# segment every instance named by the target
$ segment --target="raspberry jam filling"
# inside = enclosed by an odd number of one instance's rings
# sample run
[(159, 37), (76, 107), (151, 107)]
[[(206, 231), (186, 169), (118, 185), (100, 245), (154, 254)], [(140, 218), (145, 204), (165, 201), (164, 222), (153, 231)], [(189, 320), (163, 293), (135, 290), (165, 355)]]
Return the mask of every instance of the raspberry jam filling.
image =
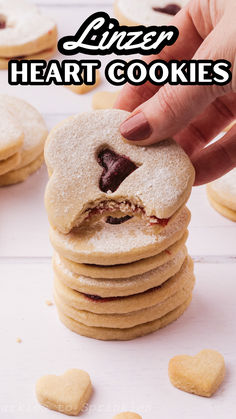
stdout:
[(115, 192), (123, 181), (135, 170), (138, 168), (135, 163), (132, 162), (128, 157), (118, 154), (113, 151), (108, 149), (103, 149), (98, 155), (98, 161), (99, 165), (103, 167), (103, 171), (99, 183), (100, 190), (106, 193), (110, 191)]
[(6, 20), (5, 16), (0, 14), (0, 29), (5, 29), (6, 27)]
[[(98, 204), (95, 208), (88, 208), (85, 213), (84, 221), (90, 221), (94, 217), (100, 218), (106, 215), (110, 215), (113, 212), (125, 213), (126, 215), (125, 217), (121, 217), (117, 218), (111, 216), (107, 222), (110, 224), (120, 224), (127, 221), (134, 216), (138, 216), (147, 221), (150, 225), (156, 224), (160, 225), (164, 227), (168, 224), (169, 218), (160, 219), (155, 216), (147, 216), (144, 209), (136, 204), (132, 204), (132, 203), (126, 200), (119, 202), (112, 200), (109, 201), (103, 201)], [(116, 220), (113, 222), (111, 221)]]
[(182, 8), (178, 5), (173, 3), (170, 4), (169, 4), (164, 7), (152, 7), (153, 10), (157, 12), (164, 13), (175, 16), (181, 9)]

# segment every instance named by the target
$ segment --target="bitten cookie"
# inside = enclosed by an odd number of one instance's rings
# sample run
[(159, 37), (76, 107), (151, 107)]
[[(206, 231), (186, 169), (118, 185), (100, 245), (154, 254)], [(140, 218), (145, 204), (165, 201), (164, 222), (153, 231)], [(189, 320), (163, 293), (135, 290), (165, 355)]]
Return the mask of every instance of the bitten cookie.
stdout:
[(53, 20), (39, 13), (37, 7), (27, 0), (0, 0), (0, 62), (2, 69), (5, 62), (7, 67), (7, 60), (4, 62), (4, 59), (23, 57), (27, 58), (29, 56), (40, 53), (45, 53), (45, 51), (53, 51), (57, 41), (57, 29)]
[(87, 221), (89, 225), (93, 221), (111, 214), (113, 217), (130, 216), (138, 216), (153, 224), (163, 224), (162, 220), (172, 217), (188, 199), (194, 180), (194, 169), (188, 157), (184, 152), (173, 140), (169, 139), (149, 147), (140, 147), (128, 144), (122, 138), (119, 130), (120, 124), (131, 114), (120, 110), (101, 110), (74, 116), (62, 122), (51, 131), (45, 146), (45, 158), (50, 176), (45, 195), (45, 203), (50, 223), (62, 233), (69, 233), (73, 228)]
[(61, 376), (51, 375), (42, 376), (37, 382), (36, 387), (36, 395), (40, 404), (50, 409), (72, 416), (77, 416), (89, 399), (92, 392), (92, 385), (88, 373), (82, 370), (74, 369), (70, 369)]
[(130, 26), (137, 25), (143, 25), (148, 26), (155, 25), (157, 26), (168, 25), (172, 18), (176, 14), (187, 4), (189, 0), (178, 0), (174, 1), (168, 0), (128, 0), (115, 0), (114, 11), (116, 17), (121, 25), (126, 25)]
[(210, 397), (214, 394), (224, 379), (225, 373), (225, 364), (223, 356), (219, 352), (209, 349), (205, 349), (194, 356), (182, 355), (176, 356), (169, 361), (169, 377), (172, 384), (181, 390), (201, 396)]
[(228, 218), (233, 221), (236, 221), (236, 169), (234, 169), (222, 177), (211, 183), (207, 185), (207, 192), (209, 201), (213, 207), (215, 209), (222, 215)]

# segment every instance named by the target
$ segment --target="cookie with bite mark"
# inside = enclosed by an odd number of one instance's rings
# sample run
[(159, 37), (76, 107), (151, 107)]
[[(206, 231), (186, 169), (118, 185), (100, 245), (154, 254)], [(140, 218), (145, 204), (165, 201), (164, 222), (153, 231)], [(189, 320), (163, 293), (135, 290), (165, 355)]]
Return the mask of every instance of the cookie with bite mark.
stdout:
[(114, 109), (89, 112), (71, 117), (57, 125), (50, 133), (45, 148), (45, 158), (50, 176), (45, 195), (45, 202), (50, 224), (60, 232), (66, 234), (70, 233), (74, 228), (86, 223), (90, 225), (95, 222), (110, 216), (117, 218), (125, 216), (138, 217), (145, 220), (147, 224), (165, 225), (169, 220), (186, 202), (190, 194), (195, 175), (194, 169), (187, 155), (173, 140), (168, 139), (150, 147), (140, 147), (128, 144), (121, 136), (119, 128), (121, 124), (130, 114), (124, 111)]

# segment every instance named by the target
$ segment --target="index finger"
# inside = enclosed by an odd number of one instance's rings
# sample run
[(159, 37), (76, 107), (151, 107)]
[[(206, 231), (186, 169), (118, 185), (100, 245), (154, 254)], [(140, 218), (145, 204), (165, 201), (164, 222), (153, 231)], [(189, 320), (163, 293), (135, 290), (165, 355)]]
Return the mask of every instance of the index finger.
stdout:
[[(200, 8), (199, 1), (193, 0), (174, 17), (171, 21), (171, 25), (176, 26), (179, 30), (179, 36), (176, 42), (171, 46), (167, 47), (157, 55), (154, 55), (143, 58), (144, 61), (148, 63), (158, 59), (167, 61), (174, 60), (191, 59), (201, 44), (203, 39), (200, 35), (192, 19), (192, 13), (196, 13), (196, 7)], [(115, 103), (114, 107), (132, 112), (137, 107), (150, 98), (159, 90), (161, 86), (157, 86), (147, 81), (145, 84), (138, 86), (134, 86), (127, 83), (123, 88), (118, 98)], [(198, 6), (195, 4), (198, 3)]]

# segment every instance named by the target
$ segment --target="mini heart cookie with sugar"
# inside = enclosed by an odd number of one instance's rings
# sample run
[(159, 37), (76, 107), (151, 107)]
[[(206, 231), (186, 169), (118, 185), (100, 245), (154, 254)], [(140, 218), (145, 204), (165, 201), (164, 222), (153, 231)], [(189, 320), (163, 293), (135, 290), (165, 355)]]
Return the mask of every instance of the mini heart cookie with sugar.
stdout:
[(88, 373), (82, 370), (76, 369), (70, 369), (61, 376), (51, 375), (42, 376), (37, 382), (36, 387), (36, 393), (39, 403), (48, 408), (72, 416), (78, 415), (88, 401), (92, 392), (92, 384)]
[(131, 412), (122, 412), (124, 413), (120, 413), (113, 417), (113, 419), (141, 419), (143, 418), (139, 415), (135, 413)]
[(52, 130), (46, 143), (45, 152), (45, 158), (49, 173), (51, 176), (46, 189), (45, 202), (50, 223), (62, 233), (67, 234), (75, 227), (86, 221), (90, 223), (102, 217), (138, 216), (147, 220), (148, 223), (159, 224), (172, 216), (188, 199), (195, 177), (194, 169), (189, 159), (183, 150), (173, 140), (168, 139), (150, 147), (140, 147), (128, 144), (122, 138), (119, 130), (120, 124), (131, 114), (120, 110), (100, 110), (74, 116), (62, 122)]
[(223, 356), (215, 350), (206, 349), (201, 351), (196, 356), (182, 355), (176, 356), (169, 361), (169, 377), (172, 384), (176, 387), (183, 391), (196, 394), (200, 396), (211, 397), (219, 387), (223, 380), (225, 375), (225, 364)]

